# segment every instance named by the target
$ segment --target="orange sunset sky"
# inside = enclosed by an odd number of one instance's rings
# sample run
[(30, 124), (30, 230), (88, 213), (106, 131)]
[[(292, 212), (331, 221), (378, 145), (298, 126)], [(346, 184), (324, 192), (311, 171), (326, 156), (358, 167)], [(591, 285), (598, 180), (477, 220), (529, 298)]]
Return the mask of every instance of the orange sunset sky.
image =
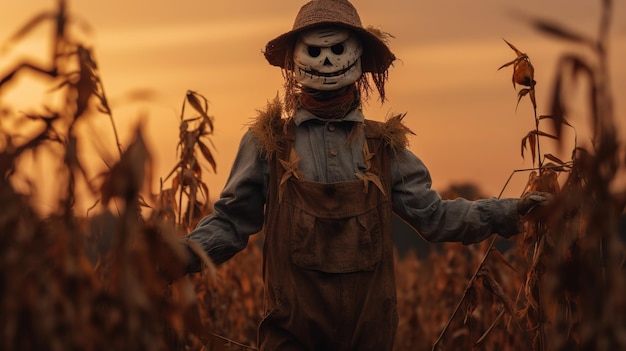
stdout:
[[(452, 183), (473, 182), (488, 196), (497, 196), (513, 170), (532, 167), (530, 159), (523, 160), (520, 155), (520, 139), (535, 126), (530, 101), (523, 99), (516, 112), (517, 94), (511, 83), (511, 68), (497, 71), (499, 66), (515, 58), (515, 54), (501, 39), (506, 39), (528, 54), (535, 68), (538, 114), (549, 112), (548, 98), (559, 55), (579, 48), (535, 31), (523, 18), (534, 17), (553, 20), (587, 35), (596, 35), (600, 13), (600, 0), (531, 0), (523, 1), (475, 0), (410, 1), (402, 0), (353, 0), (364, 25), (372, 25), (395, 35), (389, 46), (399, 59), (391, 69), (387, 89), (388, 100), (383, 106), (373, 98), (365, 108), (367, 118), (380, 120), (393, 113), (407, 113), (406, 123), (416, 133), (409, 146), (430, 168), (436, 189), (443, 190)], [(216, 128), (214, 138), (219, 173), (205, 175), (212, 197), (219, 194), (227, 176), (246, 123), (282, 89), (281, 71), (265, 62), (262, 51), (267, 41), (290, 29), (297, 11), (306, 2), (301, 0), (231, 1), (197, 0), (68, 0), (68, 12), (91, 28), (90, 32), (78, 31), (93, 48), (107, 95), (112, 102), (113, 114), (124, 143), (128, 144), (133, 125), (143, 120), (156, 164), (155, 177), (164, 177), (175, 163), (180, 110), (185, 92), (189, 89), (208, 97)], [(626, 133), (626, 1), (614, 1), (611, 31), (610, 59), (615, 109), (622, 139)], [(54, 0), (0, 1), (0, 44), (38, 12), (53, 10), (57, 6)], [(30, 34), (23, 44), (0, 50), (0, 75), (4, 75), (14, 62), (25, 56), (45, 64), (47, 51), (45, 43), (51, 34), (49, 23)], [(2, 106), (26, 111), (38, 102), (38, 90), (21, 89), (18, 81), (10, 95), (0, 94)], [(570, 121), (578, 130), (579, 144), (588, 144), (587, 122), (583, 106), (575, 106)], [(107, 121), (92, 127), (95, 142), (115, 148)], [(156, 96), (148, 102), (123, 103), (123, 98), (134, 90), (153, 90)], [(519, 196), (528, 173), (516, 174), (503, 196)], [(546, 140), (541, 149), (567, 159), (573, 144), (568, 135), (561, 153)]]

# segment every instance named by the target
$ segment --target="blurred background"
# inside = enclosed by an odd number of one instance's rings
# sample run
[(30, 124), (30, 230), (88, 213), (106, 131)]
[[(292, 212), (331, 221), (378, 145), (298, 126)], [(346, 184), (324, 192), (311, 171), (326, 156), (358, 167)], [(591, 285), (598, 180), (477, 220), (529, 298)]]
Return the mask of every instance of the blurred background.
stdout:
[[(535, 127), (530, 100), (523, 98), (516, 110), (517, 94), (511, 83), (512, 67), (497, 70), (501, 65), (514, 59), (516, 54), (501, 39), (505, 39), (528, 54), (535, 68), (538, 114), (547, 114), (550, 110), (549, 97), (559, 56), (572, 50), (584, 54), (582, 48), (555, 39), (533, 29), (528, 19), (535, 18), (550, 20), (583, 34), (593, 36), (598, 32), (600, 1), (532, 0), (521, 2), (448, 0), (433, 2), (354, 0), (364, 25), (377, 27), (396, 36), (389, 45), (398, 58), (390, 72), (385, 105), (373, 98), (365, 107), (366, 117), (380, 121), (394, 113), (407, 113), (406, 123), (416, 133), (409, 146), (431, 169), (434, 189), (443, 190), (455, 184), (474, 183), (485, 196), (498, 196), (513, 171), (533, 167), (527, 150), (525, 160), (520, 155), (521, 139)], [(291, 29), (297, 11), (306, 1), (252, 1), (248, 2), (185, 0), (174, 2), (167, 0), (68, 1), (68, 10), (75, 24), (76, 35), (92, 46), (123, 146), (127, 145), (135, 125), (143, 122), (155, 162), (155, 178), (166, 176), (175, 164), (181, 106), (187, 90), (197, 91), (209, 100), (209, 113), (215, 117), (215, 134), (212, 139), (216, 147), (217, 175), (206, 169), (205, 178), (213, 199), (218, 196), (229, 172), (240, 138), (256, 112), (283, 90), (281, 71), (265, 62), (262, 52), (267, 41)], [(611, 29), (610, 58), (615, 110), (623, 140), (626, 129), (626, 108), (623, 102), (626, 95), (626, 2), (615, 1)], [(27, 59), (45, 66), (48, 56), (52, 20), (28, 33), (18, 44), (0, 47), (0, 75), (4, 75), (16, 62)], [(23, 25), (39, 13), (56, 10), (57, 2), (52, 0), (24, 0), (0, 2), (0, 44), (5, 42)], [(50, 87), (40, 86), (26, 75), (14, 79), (9, 93), (2, 95), (3, 108), (27, 112), (42, 105)], [(110, 124), (104, 118), (102, 123), (94, 122), (89, 129), (101, 158), (115, 156), (115, 144)], [(573, 106), (569, 120), (576, 128), (579, 145), (589, 145), (587, 105)], [(567, 161), (570, 157), (574, 133), (565, 136), (562, 150), (549, 140), (542, 141), (542, 153), (551, 153)], [(529, 173), (515, 173), (502, 196), (518, 196), (522, 191)], [(584, 91), (572, 89), (571, 94), (585, 95)]]

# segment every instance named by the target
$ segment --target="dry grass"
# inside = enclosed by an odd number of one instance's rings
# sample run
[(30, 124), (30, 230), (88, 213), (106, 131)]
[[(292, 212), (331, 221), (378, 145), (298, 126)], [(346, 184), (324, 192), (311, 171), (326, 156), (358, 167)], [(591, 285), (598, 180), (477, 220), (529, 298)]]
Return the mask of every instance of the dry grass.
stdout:
[[(251, 240), (246, 251), (216, 269), (206, 259), (203, 273), (181, 278), (185, 262), (178, 239), (209, 211), (209, 186), (202, 181), (202, 164), (215, 171), (211, 140), (214, 118), (209, 116), (205, 97), (196, 92), (186, 91), (180, 117), (179, 160), (163, 181), (158, 195), (150, 194), (152, 159), (139, 127), (131, 141), (119, 141), (93, 51), (69, 36), (65, 1), (60, 1), (56, 12), (37, 15), (5, 43), (8, 48), (41, 22), (51, 20), (56, 24), (49, 68), (25, 61), (0, 76), (0, 98), (21, 71), (47, 81), (65, 103), (54, 108), (47, 106), (35, 112), (19, 113), (0, 106), (1, 117), (22, 126), (26, 121), (38, 126), (27, 133), (17, 129), (0, 131), (0, 204), (0, 350), (205, 350), (254, 349), (257, 326), (262, 317), (261, 233)], [(592, 48), (593, 62), (574, 53), (564, 54), (552, 90), (551, 115), (534, 117), (534, 128), (522, 138), (522, 157), (527, 149), (539, 167), (530, 172), (526, 191), (541, 190), (558, 194), (552, 207), (542, 215), (528, 220), (525, 232), (516, 237), (516, 249), (503, 253), (494, 249), (493, 241), (469, 246), (450, 243), (422, 260), (411, 254), (396, 262), (400, 320), (396, 341), (396, 350), (626, 350), (626, 277), (624, 267), (625, 248), (617, 236), (617, 220), (624, 212), (626, 194), (611, 187), (626, 164), (624, 146), (617, 139), (606, 59), (610, 1), (605, 1), (598, 38), (587, 38), (549, 22), (535, 21), (535, 27), (573, 43)], [(568, 84), (580, 84), (576, 76), (585, 75), (595, 140), (588, 149), (574, 144), (571, 160), (564, 161), (540, 151), (541, 138), (560, 139), (562, 127), (573, 127), (567, 119), (569, 97), (565, 88)], [(78, 132), (81, 121), (108, 117), (115, 137), (117, 161), (109, 163), (104, 171), (85, 167), (81, 150), (85, 137)], [(24, 160), (50, 149), (58, 184), (53, 208), (43, 214), (35, 206), (40, 180), (24, 171)], [(534, 69), (528, 56), (507, 41), (517, 58), (502, 67), (513, 66), (513, 83), (524, 86), (518, 93), (519, 99), (529, 96), (536, 112)], [(76, 198), (87, 195), (99, 199), (86, 218), (74, 214)], [(553, 135), (540, 130), (545, 121), (552, 122)]]

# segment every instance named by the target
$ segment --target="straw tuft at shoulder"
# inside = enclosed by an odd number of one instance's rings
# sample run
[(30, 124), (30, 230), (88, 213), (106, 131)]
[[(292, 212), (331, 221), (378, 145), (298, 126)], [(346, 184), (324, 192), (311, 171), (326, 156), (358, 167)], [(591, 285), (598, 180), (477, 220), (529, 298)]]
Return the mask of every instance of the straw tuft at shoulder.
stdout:
[(387, 145), (391, 148), (394, 153), (398, 153), (399, 151), (408, 147), (409, 143), (409, 135), (415, 135), (415, 133), (408, 128), (403, 122), (406, 113), (394, 115), (388, 118), (383, 122), (374, 123), (373, 126), (375, 133), (384, 140)]
[(258, 143), (261, 156), (268, 160), (279, 150), (279, 137), (285, 133), (284, 128), (286, 124), (282, 118), (283, 112), (283, 106), (278, 95), (271, 101), (268, 102), (264, 110), (257, 110), (258, 114), (255, 120), (250, 125), (250, 130), (255, 137)]

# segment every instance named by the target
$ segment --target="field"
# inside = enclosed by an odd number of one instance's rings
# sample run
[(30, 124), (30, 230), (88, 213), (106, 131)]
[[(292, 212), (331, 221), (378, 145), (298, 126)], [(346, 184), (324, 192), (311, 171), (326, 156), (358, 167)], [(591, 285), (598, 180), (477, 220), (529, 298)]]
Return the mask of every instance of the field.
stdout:
[[(263, 316), (262, 248), (263, 233), (256, 234), (243, 252), (216, 268), (205, 255), (203, 272), (183, 277), (185, 253), (178, 240), (211, 210), (209, 190), (202, 173), (216, 170), (211, 137), (220, 117), (209, 115), (207, 100), (199, 91), (181, 92), (178, 161), (167, 175), (153, 175), (153, 160), (139, 125), (131, 140), (119, 140), (111, 109), (93, 52), (71, 35), (63, 0), (56, 13), (36, 15), (4, 43), (9, 47), (42, 22), (53, 22), (51, 67), (43, 67), (30, 61), (16, 62), (12, 70), (0, 73), (0, 180), (0, 350), (255, 350), (256, 327)], [(548, 35), (580, 44), (591, 52), (593, 60), (577, 53), (563, 55), (555, 78), (550, 115), (534, 115), (535, 128), (521, 137), (521, 157), (531, 157), (536, 167), (524, 171), (529, 177), (526, 191), (547, 191), (556, 195), (553, 205), (526, 221), (524, 232), (514, 237), (513, 248), (499, 251), (496, 237), (476, 245), (443, 244), (425, 254), (408, 253), (396, 256), (397, 298), (400, 318), (395, 350), (626, 350), (626, 249), (618, 234), (618, 223), (625, 213), (626, 191), (617, 186), (626, 169), (626, 148), (615, 126), (614, 105), (607, 65), (610, 1), (605, 1), (601, 27), (597, 38), (586, 38), (550, 22), (536, 21), (531, 24)], [(594, 139), (590, 147), (562, 145), (573, 150), (568, 161), (541, 152), (541, 140), (560, 140), (563, 129), (577, 129), (567, 120), (570, 100), (566, 87), (574, 85), (585, 90)], [(15, 111), (1, 104), (19, 73), (47, 83), (56, 102), (35, 111)], [(520, 103), (531, 103), (536, 111), (535, 83), (530, 58), (512, 43), (506, 42), (514, 56), (499, 69), (511, 70)], [(116, 149), (107, 151), (104, 168), (95, 167), (93, 160), (105, 157), (90, 150), (85, 120), (104, 120), (114, 132)], [(75, 210), (78, 201), (93, 201), (86, 214)], [(43, 211), (37, 201), (43, 196), (55, 205)], [(150, 189), (156, 176), (160, 179), (158, 191)]]

